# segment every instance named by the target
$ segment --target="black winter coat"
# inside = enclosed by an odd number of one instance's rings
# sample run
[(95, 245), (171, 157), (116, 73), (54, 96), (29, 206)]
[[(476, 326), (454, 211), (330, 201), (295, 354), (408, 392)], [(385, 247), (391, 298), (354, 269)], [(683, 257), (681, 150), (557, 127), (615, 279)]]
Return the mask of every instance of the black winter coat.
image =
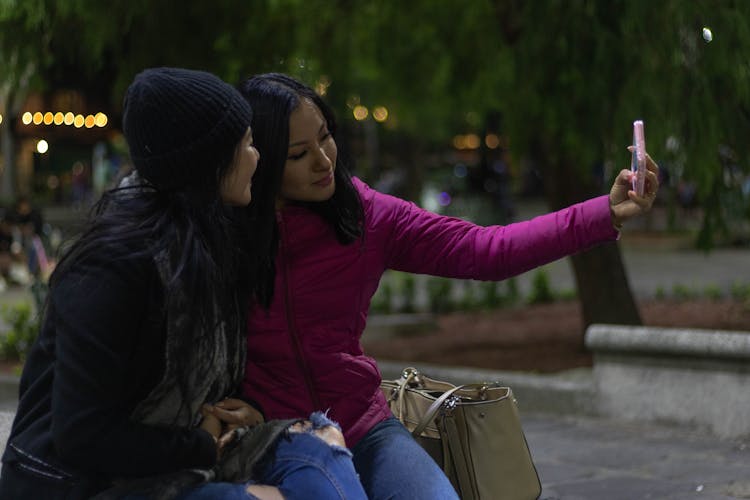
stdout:
[(111, 485), (112, 479), (148, 476), (193, 467), (210, 467), (217, 461), (214, 439), (204, 430), (144, 425), (129, 418), (139, 401), (143, 400), (160, 380), (164, 366), (166, 329), (162, 312), (163, 290), (155, 265), (148, 259), (114, 262), (103, 259), (76, 265), (51, 291), (40, 334), (27, 359), (21, 379), (19, 406), (2, 460), (3, 470), (0, 479), (0, 499), (33, 498), (87, 498)]

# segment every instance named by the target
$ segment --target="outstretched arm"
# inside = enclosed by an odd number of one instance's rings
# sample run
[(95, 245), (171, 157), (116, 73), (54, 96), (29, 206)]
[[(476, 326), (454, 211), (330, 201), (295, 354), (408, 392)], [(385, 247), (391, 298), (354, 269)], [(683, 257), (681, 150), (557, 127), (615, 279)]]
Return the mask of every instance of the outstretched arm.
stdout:
[(385, 252), (384, 268), (447, 277), (486, 280), (502, 280), (571, 254), (585, 250), (597, 244), (615, 240), (619, 234), (613, 225), (609, 196), (604, 195), (533, 219), (504, 226), (479, 226), (468, 221), (436, 214), (394, 197), (378, 193), (372, 196), (370, 204), (369, 242), (378, 241)]

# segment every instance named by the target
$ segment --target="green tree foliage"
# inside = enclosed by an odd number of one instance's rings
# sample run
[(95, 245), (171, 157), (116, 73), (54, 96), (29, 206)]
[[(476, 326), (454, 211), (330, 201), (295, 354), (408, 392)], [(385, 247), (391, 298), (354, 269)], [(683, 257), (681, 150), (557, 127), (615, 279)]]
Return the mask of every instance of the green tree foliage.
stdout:
[[(507, 15), (516, 19), (514, 32), (508, 38), (513, 51), (516, 68), (510, 85), (515, 97), (512, 106), (506, 107), (513, 137), (523, 145), (540, 147), (547, 169), (559, 169), (572, 178), (585, 181), (592, 164), (605, 159), (615, 160), (618, 170), (628, 163), (622, 147), (630, 143), (632, 119), (644, 118), (649, 152), (658, 160), (673, 159), (676, 146), (685, 160), (684, 164), (670, 163), (671, 175), (679, 174), (696, 183), (706, 216), (699, 243), (706, 247), (729, 215), (721, 201), (739, 186), (727, 181), (729, 162), (748, 173), (747, 138), (750, 126), (750, 6), (747, 2), (666, 0), (654, 3), (644, 1), (496, 2), (497, 17)], [(571, 201), (562, 194), (552, 197), (557, 207)], [(739, 214), (750, 215), (747, 198)], [(703, 28), (709, 29), (713, 37), (704, 38)]]
[[(550, 208), (562, 207), (605, 191), (591, 174), (594, 164), (612, 164), (614, 173), (628, 165), (632, 120), (645, 119), (649, 153), (675, 175), (695, 183), (705, 216), (699, 242), (707, 248), (733, 217), (750, 218), (750, 200), (737, 187), (737, 179), (749, 174), (747, 140), (750, 130), (750, 3), (742, 0), (545, 0), (409, 0), (266, 0), (258, 2), (177, 0), (0, 0), (0, 84), (11, 89), (25, 78), (33, 86), (45, 83), (103, 89), (118, 107), (125, 86), (143, 66), (172, 65), (204, 68), (232, 82), (256, 72), (288, 71), (312, 84), (322, 80), (329, 82), (327, 98), (342, 113), (353, 96), (368, 106), (386, 104), (400, 134), (413, 138), (397, 152), (409, 170), (412, 186), (420, 182), (419, 149), (424, 142), (447, 144), (453, 134), (480, 130), (487, 113), (502, 112), (504, 132), (511, 138), (511, 154), (534, 162), (543, 174)], [(586, 323), (601, 320), (634, 323), (639, 321), (616, 244), (573, 258)], [(713, 32), (710, 42), (703, 37), (704, 26)]]

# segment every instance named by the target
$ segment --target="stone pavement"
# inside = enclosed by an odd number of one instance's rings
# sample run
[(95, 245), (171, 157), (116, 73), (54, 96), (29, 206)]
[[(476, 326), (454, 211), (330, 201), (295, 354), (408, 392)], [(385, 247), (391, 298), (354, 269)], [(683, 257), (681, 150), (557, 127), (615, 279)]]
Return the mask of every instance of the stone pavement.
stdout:
[(750, 498), (750, 439), (743, 441), (719, 441), (696, 431), (681, 427), (626, 423), (581, 416), (558, 416), (547, 414), (522, 415), (522, 421), (531, 452), (543, 484), (542, 500), (577, 500), (581, 499), (622, 500), (654, 499), (663, 500), (718, 500)]

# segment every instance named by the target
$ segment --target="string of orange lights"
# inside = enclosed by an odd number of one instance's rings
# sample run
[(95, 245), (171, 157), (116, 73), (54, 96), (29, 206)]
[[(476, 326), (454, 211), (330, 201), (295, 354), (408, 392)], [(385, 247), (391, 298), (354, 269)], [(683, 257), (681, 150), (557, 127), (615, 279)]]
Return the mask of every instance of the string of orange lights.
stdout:
[(108, 124), (108, 119), (107, 115), (101, 112), (94, 114), (90, 114), (85, 116), (81, 114), (75, 114), (71, 112), (64, 113), (59, 111), (54, 113), (50, 111), (44, 112), (38, 111), (33, 113), (27, 111), (22, 115), (21, 120), (24, 125), (52, 125), (61, 126), (59, 125), (73, 126), (77, 128), (83, 128), (104, 127)]

